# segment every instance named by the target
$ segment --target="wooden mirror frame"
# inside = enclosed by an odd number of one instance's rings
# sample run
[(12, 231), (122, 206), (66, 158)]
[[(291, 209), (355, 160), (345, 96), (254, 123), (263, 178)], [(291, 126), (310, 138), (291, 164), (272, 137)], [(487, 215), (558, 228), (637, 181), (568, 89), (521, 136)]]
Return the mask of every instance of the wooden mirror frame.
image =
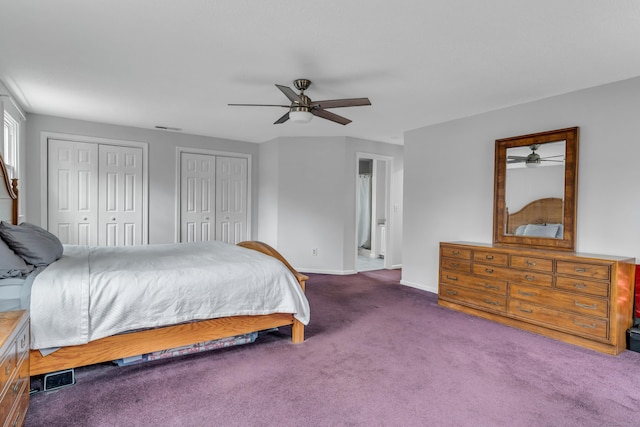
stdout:
[[(502, 245), (523, 246), (541, 248), (550, 248), (560, 250), (575, 251), (576, 231), (578, 158), (579, 127), (568, 128), (538, 133), (495, 140), (494, 218), (493, 233), (493, 244)], [(505, 198), (507, 155), (507, 149), (510, 148), (555, 142), (566, 141), (566, 155), (564, 180), (563, 239), (513, 235), (505, 234), (506, 207)]]

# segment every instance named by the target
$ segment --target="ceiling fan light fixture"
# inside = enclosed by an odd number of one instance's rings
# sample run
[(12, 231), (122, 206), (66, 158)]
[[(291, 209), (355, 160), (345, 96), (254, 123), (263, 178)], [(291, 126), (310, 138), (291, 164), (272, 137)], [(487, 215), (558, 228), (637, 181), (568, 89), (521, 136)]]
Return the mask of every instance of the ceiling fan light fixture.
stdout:
[(301, 124), (308, 123), (310, 122), (313, 117), (312, 113), (308, 111), (290, 111), (289, 114), (289, 118), (292, 122)]
[(536, 153), (535, 152), (528, 155), (525, 164), (525, 166), (529, 168), (533, 168), (540, 167), (541, 165), (541, 160), (540, 156)]

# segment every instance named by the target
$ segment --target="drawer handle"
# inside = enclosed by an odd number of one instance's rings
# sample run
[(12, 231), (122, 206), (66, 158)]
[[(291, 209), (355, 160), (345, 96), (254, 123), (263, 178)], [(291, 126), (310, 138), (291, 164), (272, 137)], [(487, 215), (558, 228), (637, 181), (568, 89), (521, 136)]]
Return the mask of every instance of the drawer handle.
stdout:
[(499, 302), (493, 301), (486, 299), (485, 298), (484, 302), (491, 305), (496, 306), (498, 306), (502, 304)]
[(16, 382), (13, 387), (12, 389), (12, 393), (14, 396), (17, 395), (18, 392), (20, 388), (20, 383), (18, 382)]
[(498, 290), (500, 289), (500, 287), (495, 285), (491, 285), (487, 283), (485, 283), (485, 288), (489, 289)]
[(524, 276), (527, 281), (535, 281), (536, 279), (536, 277), (532, 275), (530, 276), (531, 275), (526, 275)]
[(531, 309), (526, 309), (519, 307), (517, 307), (517, 310), (525, 313), (533, 313), (533, 310)]
[(9, 361), (5, 367), (5, 375), (9, 376), (8, 375), (11, 373), (12, 367), (11, 369), (11, 364)]
[(579, 273), (583, 273), (587, 272), (587, 268), (580, 268), (576, 267), (575, 269), (574, 267), (574, 271)]
[(525, 262), (527, 266), (535, 266), (536, 264), (536, 262), (527, 260)]
[(457, 263), (452, 263), (451, 265), (452, 267), (457, 269), (459, 266), (459, 264)]
[(574, 300), (574, 304), (575, 306), (587, 309), (596, 309), (597, 307), (597, 303), (591, 305), (579, 303), (579, 302)]
[(450, 290), (446, 290), (446, 293), (450, 295), (456, 295), (459, 293), (456, 291)]
[(585, 324), (580, 322), (576, 320), (574, 320), (574, 324), (581, 327), (591, 329), (596, 329), (596, 325), (594, 323), (590, 324)]
[(25, 347), (26, 343), (26, 336), (23, 336), (21, 339), (20, 343), (20, 347), (21, 349)]
[(485, 256), (486, 260), (493, 260), (494, 258), (494, 256), (492, 255), (487, 255)]
[(519, 290), (516, 292), (520, 295), (527, 296), (535, 296), (535, 292), (526, 292)]
[(583, 289), (587, 288), (587, 285), (583, 283), (574, 283), (575, 288), (579, 289)]
[(485, 268), (485, 272), (491, 274), (495, 273), (494, 272), (494, 270), (489, 268)]
[(449, 280), (458, 281), (458, 278), (456, 276), (452, 276), (446, 275), (446, 278)]
[(12, 424), (12, 427), (17, 427), (18, 423), (18, 422), (20, 419), (21, 414), (19, 410), (16, 417), (16, 418)]
[(455, 250), (451, 252), (453, 253), (452, 254), (456, 256), (460, 255), (460, 251), (456, 250)]

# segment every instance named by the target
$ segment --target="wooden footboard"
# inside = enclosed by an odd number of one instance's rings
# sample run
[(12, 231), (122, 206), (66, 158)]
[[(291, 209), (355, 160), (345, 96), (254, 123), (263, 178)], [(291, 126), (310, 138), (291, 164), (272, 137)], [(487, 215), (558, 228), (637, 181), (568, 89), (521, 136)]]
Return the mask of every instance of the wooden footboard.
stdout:
[[(300, 343), (304, 341), (304, 325), (298, 321), (290, 313), (275, 313), (277, 314), (250, 316), (236, 316), (206, 320), (112, 336), (90, 342), (84, 345), (65, 347), (45, 357), (37, 350), (30, 350), (30, 372), (31, 376), (98, 363), (184, 346), (201, 342), (219, 339), (288, 325), (292, 325), (292, 343)], [(252, 241), (245, 241), (237, 245), (259, 251), (282, 261), (293, 273), (303, 290), (308, 277), (296, 271), (275, 249), (264, 243)]]

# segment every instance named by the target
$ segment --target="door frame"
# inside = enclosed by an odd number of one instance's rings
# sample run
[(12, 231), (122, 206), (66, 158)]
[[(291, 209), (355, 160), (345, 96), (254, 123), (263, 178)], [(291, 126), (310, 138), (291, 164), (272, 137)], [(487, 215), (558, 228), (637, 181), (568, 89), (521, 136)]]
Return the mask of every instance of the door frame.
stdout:
[(247, 240), (251, 240), (252, 232), (252, 154), (229, 152), (214, 150), (178, 146), (176, 149), (176, 157), (175, 161), (176, 165), (175, 182), (175, 210), (174, 239), (175, 243), (180, 243), (180, 237), (181, 215), (180, 207), (181, 199), (180, 201), (181, 167), (181, 153), (201, 154), (222, 157), (227, 157), (247, 159)]
[[(384, 269), (392, 269), (393, 249), (392, 239), (393, 233), (393, 226), (392, 211), (391, 207), (393, 199), (391, 180), (393, 169), (393, 157), (384, 155), (361, 152), (356, 152), (355, 177), (354, 186), (356, 195), (355, 200), (356, 206), (354, 220), (354, 230), (357, 230), (358, 212), (359, 199), (358, 194), (358, 178), (359, 164), (360, 160), (369, 159), (374, 160), (372, 168), (372, 188), (375, 188), (377, 178), (377, 168), (376, 161), (381, 161), (385, 162), (385, 175), (384, 190), (386, 197), (386, 202), (384, 205), (386, 224), (384, 233)], [(358, 244), (358, 239), (357, 232), (354, 232), (355, 269), (357, 272)], [(372, 242), (377, 239), (377, 234), (375, 230), (377, 227), (372, 218)], [(377, 195), (372, 191), (372, 204), (375, 202)], [(375, 245), (380, 245), (377, 241)]]
[(107, 138), (52, 132), (40, 131), (40, 152), (41, 174), (40, 192), (41, 208), (41, 226), (48, 230), (48, 143), (49, 139), (57, 139), (78, 142), (82, 142), (107, 145), (138, 148), (142, 150), (142, 222), (142, 244), (148, 244), (149, 239), (148, 226), (149, 222), (148, 215), (148, 184), (149, 180), (148, 155), (148, 143), (144, 142), (128, 140), (120, 140)]

